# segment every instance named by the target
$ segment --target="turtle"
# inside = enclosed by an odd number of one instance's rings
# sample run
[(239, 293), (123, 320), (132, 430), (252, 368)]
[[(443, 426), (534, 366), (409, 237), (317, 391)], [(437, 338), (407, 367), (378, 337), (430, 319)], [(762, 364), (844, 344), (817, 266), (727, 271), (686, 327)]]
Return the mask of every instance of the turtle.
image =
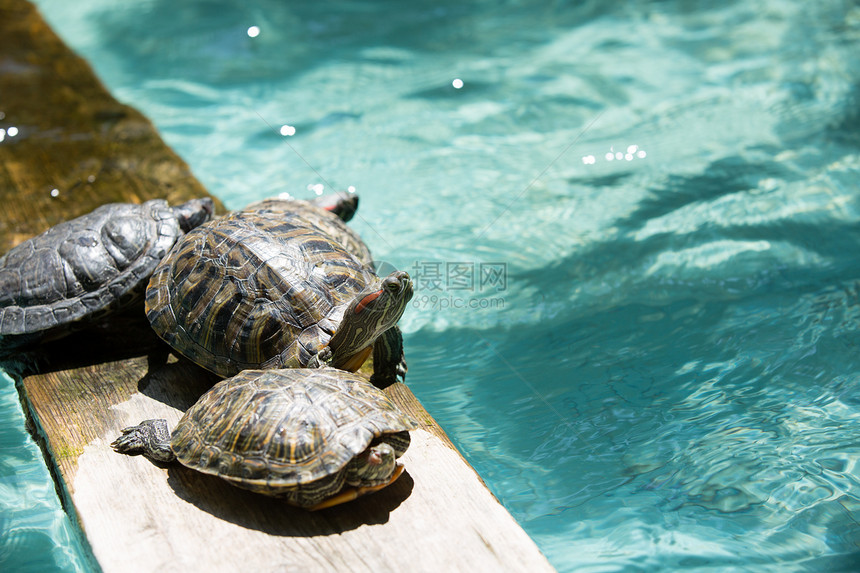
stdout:
[(307, 203), (314, 207), (326, 210), (334, 214), (344, 222), (350, 221), (356, 213), (359, 202), (358, 196), (352, 191), (342, 191), (315, 197), (315, 198), (305, 202), (295, 199), (287, 194), (282, 199), (292, 200), (298, 204)]
[(282, 498), (288, 503), (313, 510), (340, 504), (393, 483), (404, 469), (398, 460), (410, 444), (410, 431), (418, 427), (415, 421), (401, 411), (383, 392), (358, 375), (327, 367), (315, 369), (288, 369), (246, 370), (233, 377), (220, 381), (187, 410), (170, 434), (165, 419), (147, 420), (128, 428), (111, 444), (117, 452), (129, 454), (143, 454), (156, 462), (169, 463), (176, 460), (186, 467), (223, 478), (233, 485), (263, 494)]
[(154, 271), (146, 292), (146, 314), (155, 332), (178, 352), (203, 367), (225, 378), (246, 369), (333, 367), (356, 372), (373, 351), (374, 371), (371, 382), (383, 387), (405, 377), (402, 336), (396, 325), (414, 291), (407, 272), (395, 271), (382, 279), (373, 272), (370, 252), (358, 236), (335, 215), (305, 201), (270, 199), (207, 223), (184, 235)]
[(213, 213), (213, 200), (207, 197), (192, 200), (173, 208), (164, 199), (153, 199), (142, 204), (126, 203), (105, 204), (82, 216), (59, 224), (39, 235), (17, 245), (0, 258), (0, 345), (9, 348), (39, 340), (49, 340), (62, 337), (80, 325), (89, 323), (142, 298), (148, 279), (160, 261), (183, 234), (210, 219)]

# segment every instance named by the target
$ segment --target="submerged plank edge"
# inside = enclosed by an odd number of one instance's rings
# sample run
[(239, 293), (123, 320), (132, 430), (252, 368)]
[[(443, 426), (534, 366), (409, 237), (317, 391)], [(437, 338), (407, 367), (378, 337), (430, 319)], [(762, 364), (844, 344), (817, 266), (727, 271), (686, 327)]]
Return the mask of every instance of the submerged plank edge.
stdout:
[[(403, 460), (407, 471), (391, 487), (348, 504), (312, 513), (234, 487), (221, 480), (174, 465), (157, 465), (144, 458), (118, 455), (108, 445), (124, 426), (151, 417), (165, 417), (172, 424), (217, 378), (174, 354), (154, 335), (138, 307), (63, 340), (47, 343), (2, 365), (17, 377), (22, 397), (44, 439), (47, 457), (103, 571), (382, 571), (551, 571), (551, 567), (534, 543), (484, 485), (408, 388), (400, 383), (386, 389), (390, 397), (422, 424)], [(20, 134), (0, 142), (0, 196), (7, 207), (0, 211), (0, 252), (58, 222), (112, 201), (142, 201), (160, 196), (174, 203), (207, 194), (185, 163), (163, 143), (151, 123), (137, 111), (116, 101), (99, 82), (87, 63), (69, 51), (26, 0), (0, 0), (0, 92), (4, 97), (0, 127), (17, 126)]]

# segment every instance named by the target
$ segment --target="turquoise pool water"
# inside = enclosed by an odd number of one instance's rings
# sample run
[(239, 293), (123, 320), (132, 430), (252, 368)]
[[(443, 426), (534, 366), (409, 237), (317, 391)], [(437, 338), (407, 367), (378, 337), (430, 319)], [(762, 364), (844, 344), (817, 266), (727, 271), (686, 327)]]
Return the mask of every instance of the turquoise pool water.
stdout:
[[(285, 2), (41, 0), (37, 3), (58, 32), (91, 63), (118, 98), (144, 111), (210, 190), (233, 208), (282, 191), (310, 198), (315, 186), (354, 187), (363, 199), (355, 225), (379, 258), (414, 274), (417, 296), (402, 322), (410, 368), (407, 382), (504, 504), (560, 571), (860, 571), (860, 332), (860, 5), (843, 1), (665, 2)], [(0, 569), (85, 571), (89, 568), (23, 425), (11, 382), (1, 385)]]

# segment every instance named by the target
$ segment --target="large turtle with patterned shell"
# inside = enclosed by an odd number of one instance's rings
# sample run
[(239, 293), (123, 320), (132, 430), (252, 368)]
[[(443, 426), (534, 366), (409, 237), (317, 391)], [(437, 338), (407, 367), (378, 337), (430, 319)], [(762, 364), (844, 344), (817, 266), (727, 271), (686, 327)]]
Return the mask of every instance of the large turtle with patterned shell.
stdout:
[(370, 253), (363, 241), (333, 212), (310, 202), (286, 199), (269, 199), (200, 226), (184, 236), (154, 272), (146, 292), (146, 313), (155, 332), (176, 350), (199, 365), (226, 378), (247, 369), (332, 367), (355, 372), (373, 352), (374, 373), (370, 381), (383, 387), (406, 375), (401, 333), (396, 325), (414, 291), (408, 273), (396, 271), (382, 279), (374, 273)]
[(141, 454), (160, 462), (178, 461), (187, 467), (218, 476), (239, 487), (284, 499), (289, 503), (314, 510), (339, 504), (385, 487), (396, 480), (403, 468), (397, 460), (406, 450), (410, 442), (409, 432), (418, 425), (397, 408), (384, 393), (357, 375), (330, 368), (314, 369), (248, 370), (218, 383), (185, 413), (171, 434), (164, 419), (148, 420), (126, 429), (112, 445), (120, 453)]
[(80, 325), (92, 322), (141, 298), (153, 270), (183, 234), (211, 218), (214, 204), (210, 198), (199, 198), (171, 208), (165, 200), (155, 199), (142, 204), (116, 203), (104, 205), (85, 215), (59, 224), (13, 248), (0, 258), (0, 347), (7, 349), (31, 342), (62, 337)]

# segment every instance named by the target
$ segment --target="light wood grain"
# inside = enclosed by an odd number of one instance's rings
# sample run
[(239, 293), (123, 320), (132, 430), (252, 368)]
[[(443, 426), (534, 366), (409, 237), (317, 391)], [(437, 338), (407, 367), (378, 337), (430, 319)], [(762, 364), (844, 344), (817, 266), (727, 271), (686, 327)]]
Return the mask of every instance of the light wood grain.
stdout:
[[(175, 466), (159, 467), (141, 457), (118, 458), (108, 447), (109, 435), (88, 445), (79, 460), (74, 497), (97, 558), (106, 571), (306, 571), (329, 570), (356, 571), (545, 571), (548, 565), (534, 553), (530, 541), (457, 454), (426, 431), (413, 431), (413, 442), (403, 459), (407, 469), (393, 486), (349, 504), (312, 513), (232, 487), (218, 479)], [(168, 416), (172, 423), (181, 415), (178, 411), (167, 413), (138, 395), (116, 408), (135, 420), (143, 411), (152, 416)]]
[[(68, 338), (42, 345), (7, 359), (2, 366), (15, 376), (62, 492), (71, 500), (70, 514), (79, 520), (100, 566), (105, 572), (192, 571), (546, 571), (552, 568), (528, 536), (496, 500), (408, 388), (398, 383), (385, 391), (421, 424), (403, 460), (407, 470), (392, 486), (347, 504), (313, 513), (233, 487), (222, 480), (175, 465), (161, 467), (144, 458), (118, 455), (108, 446), (124, 426), (160, 416), (172, 423), (218, 379), (175, 354), (152, 333), (141, 308), (134, 308)], [(8, 208), (0, 210), (0, 251), (58, 222), (85, 213), (101, 203), (165, 197), (173, 203), (207, 194), (184, 163), (160, 139), (151, 124), (136, 111), (113, 100), (84, 62), (69, 51), (25, 0), (0, 0), (0, 89), (7, 122), (22, 126), (20, 139), (0, 144), (0, 196)], [(56, 199), (49, 195), (54, 186), (61, 191)]]

